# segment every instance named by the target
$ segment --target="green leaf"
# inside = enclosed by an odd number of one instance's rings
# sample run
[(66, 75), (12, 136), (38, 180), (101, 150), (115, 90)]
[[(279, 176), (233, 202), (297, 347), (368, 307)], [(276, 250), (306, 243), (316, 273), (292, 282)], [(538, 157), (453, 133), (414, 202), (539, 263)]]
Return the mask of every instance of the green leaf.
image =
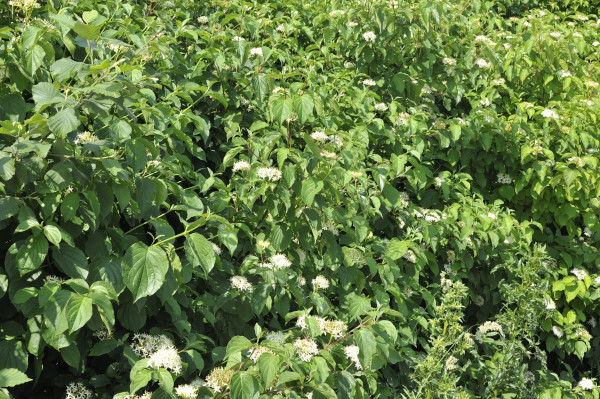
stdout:
[(126, 285), (134, 295), (134, 302), (143, 297), (154, 294), (163, 284), (168, 268), (168, 260), (164, 251), (160, 248), (154, 246), (149, 247), (141, 242), (137, 242), (128, 249), (122, 261), (123, 277)]
[(304, 202), (307, 206), (311, 206), (314, 200), (316, 194), (320, 192), (323, 187), (323, 182), (319, 180), (312, 178), (308, 178), (310, 179), (305, 180), (302, 186), (301, 192), (301, 196)]
[(174, 383), (171, 374), (168, 370), (164, 369), (159, 369), (157, 373), (158, 375), (159, 385), (167, 392), (172, 392)]
[(53, 116), (48, 119), (48, 126), (53, 133), (59, 138), (65, 138), (67, 134), (74, 130), (79, 126), (80, 122), (73, 108), (64, 108)]
[(48, 225), (44, 226), (44, 233), (47, 239), (56, 246), (60, 248), (60, 242), (62, 239), (62, 235), (58, 227), (57, 227), (53, 225)]
[(78, 22), (72, 27), (73, 31), (82, 37), (89, 41), (98, 39), (100, 35), (101, 26), (85, 24)]
[(108, 340), (99, 341), (90, 349), (89, 356), (99, 356), (110, 353), (113, 350), (117, 348), (121, 344), (115, 339), (106, 339)]
[(24, 243), (20, 245), (17, 254), (17, 267), (21, 276), (38, 269), (41, 265), (46, 257), (49, 247), (48, 242), (42, 234), (37, 235), (33, 235), (27, 238)]
[(79, 194), (75, 192), (71, 192), (66, 195), (61, 204), (61, 214), (64, 220), (67, 221), (71, 220), (75, 216), (79, 206), (80, 199)]
[(293, 106), (294, 112), (298, 115), (300, 123), (304, 123), (308, 117), (312, 115), (314, 107), (314, 102), (312, 97), (306, 93), (301, 96), (295, 96), (293, 99)]
[(250, 340), (243, 336), (234, 336), (229, 342), (226, 349), (226, 356), (228, 357), (234, 354), (242, 351), (249, 348), (253, 344)]
[(44, 57), (46, 54), (43, 48), (39, 45), (36, 45), (26, 53), (26, 64), (27, 72), (29, 72), (31, 76), (34, 76), (39, 68), (43, 63)]
[(200, 234), (196, 233), (192, 233), (187, 237), (184, 245), (185, 253), (187, 259), (193, 267), (201, 266), (207, 277), (209, 272), (213, 269), (216, 259), (215, 253), (210, 242)]
[(146, 386), (152, 377), (152, 371), (147, 369), (148, 365), (148, 359), (142, 359), (134, 364), (130, 372), (130, 387), (129, 391), (133, 394), (140, 389)]
[(6, 153), (0, 152), (0, 178), (6, 181), (10, 180), (14, 176), (15, 172), (15, 159), (12, 157), (7, 155)]
[(8, 368), (0, 370), (0, 387), (11, 387), (22, 384), (26, 383), (32, 380), (24, 373), (17, 369), (13, 368)]
[(35, 109), (37, 111), (43, 106), (49, 104), (61, 102), (65, 99), (60, 95), (60, 91), (54, 87), (52, 83), (46, 82), (42, 82), (32, 87), (32, 92), (33, 98), (36, 105)]
[(279, 356), (268, 353), (263, 353), (258, 360), (258, 365), (259, 371), (263, 386), (266, 389), (270, 388), (272, 383), (275, 379), (276, 375), (279, 370)]
[(223, 228), (220, 228), (218, 232), (219, 239), (228, 249), (231, 256), (237, 247), (238, 243), (238, 239), (237, 235), (238, 231), (237, 229), (231, 227), (227, 227), (223, 226)]
[(361, 315), (371, 309), (370, 299), (361, 295), (359, 295), (352, 293), (347, 296), (347, 301), (348, 315), (350, 320), (354, 320), (359, 319)]
[(271, 109), (274, 119), (280, 124), (282, 124), (291, 116), (293, 108), (292, 100), (288, 98), (288, 99), (279, 98), (274, 100), (272, 104)]
[(92, 299), (86, 296), (75, 293), (72, 293), (66, 307), (66, 312), (67, 318), (71, 332), (77, 331), (83, 327), (92, 316)]
[(0, 97), (0, 121), (7, 120), (18, 122), (24, 122), (26, 113), (28, 107), (25, 101), (21, 95), (16, 93), (12, 93)]
[(94, 10), (90, 10), (92, 11), (86, 11), (82, 13), (82, 19), (88, 24), (96, 20), (99, 16), (99, 15), (98, 11)]
[(260, 389), (259, 384), (255, 377), (250, 374), (246, 372), (240, 372), (233, 375), (231, 379), (230, 385), (231, 399), (255, 399), (259, 397), (260, 393)]
[(52, 75), (57, 81), (61, 83), (67, 79), (75, 76), (83, 67), (83, 63), (75, 61), (69, 58), (63, 58), (53, 63), (50, 67), (50, 71)]
[(405, 241), (401, 241), (395, 238), (393, 238), (390, 242), (386, 251), (387, 255), (394, 260), (401, 258), (407, 251), (408, 249), (407, 243)]
[(375, 337), (371, 331), (367, 329), (360, 329), (355, 332), (354, 339), (360, 350), (359, 355), (359, 359), (362, 365), (365, 369), (369, 368), (371, 364), (372, 358), (376, 351), (377, 343)]
[(71, 278), (77, 278), (86, 279), (88, 275), (88, 263), (86, 255), (78, 248), (72, 247), (64, 244), (61, 249), (53, 248), (52, 255), (60, 270)]

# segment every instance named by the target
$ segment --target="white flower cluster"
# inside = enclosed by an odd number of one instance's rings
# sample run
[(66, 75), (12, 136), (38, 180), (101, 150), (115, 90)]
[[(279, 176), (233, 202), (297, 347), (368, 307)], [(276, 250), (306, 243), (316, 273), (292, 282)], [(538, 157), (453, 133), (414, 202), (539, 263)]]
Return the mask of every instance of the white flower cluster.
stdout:
[(457, 62), (456, 59), (449, 57), (444, 57), (442, 61), (445, 65), (450, 66), (456, 66)]
[[(337, 320), (330, 320), (316, 316), (312, 316), (318, 323), (320, 329), (322, 333), (329, 334), (335, 338), (339, 338), (343, 337), (349, 327), (343, 321)], [(301, 315), (297, 320), (296, 325), (302, 329), (307, 329), (306, 317), (311, 315)]]
[(376, 36), (373, 31), (368, 31), (370, 32), (367, 32), (362, 35), (364, 40), (367, 42), (371, 42), (371, 43), (375, 42), (376, 38)]
[(240, 171), (246, 171), (250, 169), (250, 164), (246, 161), (241, 160), (243, 161), (238, 161), (234, 163), (232, 170), (235, 172)]
[(544, 118), (550, 118), (555, 119), (559, 118), (558, 114), (554, 111), (550, 109), (544, 109), (541, 114)]
[(194, 399), (197, 397), (198, 391), (198, 387), (193, 385), (183, 384), (185, 385), (180, 385), (175, 388), (175, 393), (179, 396), (184, 399)]
[(483, 68), (489, 68), (492, 64), (484, 59), (480, 58), (479, 58), (475, 60), (475, 63), (478, 67)]
[(310, 338), (306, 338), (302, 339), (298, 338), (293, 344), (293, 345), (297, 352), (300, 359), (305, 362), (309, 362), (313, 356), (317, 355), (319, 351), (316, 342)]
[(577, 268), (573, 268), (570, 272), (574, 275), (575, 275), (578, 280), (582, 280), (588, 275), (586, 271), (582, 269)]
[(252, 292), (253, 288), (252, 284), (248, 281), (246, 277), (242, 276), (233, 276), (231, 279), (231, 287), (234, 289), (245, 292)]
[(368, 86), (375, 86), (376, 84), (376, 82), (374, 80), (370, 79), (366, 79), (362, 81), (363, 85)]
[(502, 332), (502, 326), (498, 323), (494, 321), (486, 321), (486, 322), (478, 327), (478, 331), (482, 334), (487, 334), (488, 332), (499, 331), (497, 332)]
[(267, 180), (274, 182), (280, 180), (282, 173), (279, 169), (270, 167), (262, 167), (257, 170), (257, 176), (262, 179)]
[(323, 276), (319, 275), (312, 279), (312, 284), (315, 291), (322, 289), (326, 289), (330, 286), (330, 282)]
[(352, 345), (344, 347), (344, 352), (346, 356), (350, 361), (354, 363), (357, 370), (362, 370), (362, 366), (359, 359), (358, 360), (358, 355), (360, 351), (359, 347), (355, 345)]
[(254, 48), (253, 47), (250, 51), (250, 57), (259, 56), (263, 57), (263, 53), (262, 48), (258, 47)]
[(290, 267), (291, 263), (287, 257), (283, 254), (276, 254), (270, 257), (270, 265), (271, 263), (273, 269), (275, 270), (279, 270)]
[(321, 131), (315, 131), (310, 135), (313, 140), (320, 142), (324, 142), (328, 139), (328, 135)]
[(412, 263), (416, 263), (417, 261), (417, 257), (415, 253), (411, 250), (410, 249), (401, 257), (404, 259)]
[(384, 112), (388, 110), (388, 106), (384, 103), (377, 103), (379, 104), (375, 104), (374, 109), (379, 112)]
[(544, 304), (546, 309), (548, 310), (552, 310), (556, 309), (556, 305), (554, 301), (550, 298), (544, 298)]
[(84, 384), (80, 382), (75, 383), (73, 382), (66, 387), (66, 399), (87, 399), (92, 398), (93, 392), (86, 388)]
[(335, 152), (331, 152), (326, 150), (322, 150), (320, 154), (322, 156), (329, 159), (337, 159), (338, 157), (338, 156)]
[(199, 16), (197, 19), (199, 23), (203, 24), (207, 24), (209, 21), (208, 17), (206, 16)]
[(264, 346), (259, 345), (255, 346), (254, 346), (249, 349), (249, 357), (252, 361), (256, 363), (262, 354), (267, 353), (274, 354), (270, 349)]
[(583, 390), (593, 390), (595, 387), (593, 380), (584, 377), (579, 381), (578, 386)]
[(435, 180), (435, 184), (437, 187), (441, 187), (446, 180), (444, 179), (446, 178), (440, 177), (439, 176), (434, 179)]
[(181, 359), (177, 350), (174, 346), (165, 346), (160, 349), (150, 356), (148, 364), (149, 367), (156, 369), (164, 368), (178, 375), (182, 370), (182, 364)]
[(74, 141), (74, 144), (78, 145), (79, 144), (84, 144), (92, 142), (98, 141), (98, 137), (94, 134), (89, 132), (90, 131), (83, 131), (85, 132), (78, 133)]
[(101, 328), (93, 333), (93, 336), (97, 338), (101, 341), (107, 340), (113, 337), (113, 332), (112, 330), (108, 330), (104, 324), (103, 324)]
[(263, 251), (270, 246), (270, 242), (266, 240), (258, 240), (257, 242), (257, 246)]
[(512, 183), (512, 179), (509, 174), (499, 173), (497, 175), (497, 182), (501, 184), (510, 184)]
[(229, 384), (231, 378), (235, 373), (235, 371), (230, 369), (226, 369), (223, 367), (218, 367), (213, 369), (209, 375), (206, 378), (204, 385), (212, 389), (216, 392), (221, 392), (225, 390)]
[(450, 371), (455, 369), (459, 366), (457, 366), (458, 360), (457, 358), (453, 356), (449, 356), (446, 360), (445, 365), (446, 370)]
[(220, 247), (214, 243), (211, 242), (211, 246), (214, 252), (217, 256), (220, 256), (222, 253), (222, 251)]
[(563, 335), (563, 331), (560, 327), (556, 326), (553, 326), (552, 329), (553, 334), (558, 338), (561, 338)]

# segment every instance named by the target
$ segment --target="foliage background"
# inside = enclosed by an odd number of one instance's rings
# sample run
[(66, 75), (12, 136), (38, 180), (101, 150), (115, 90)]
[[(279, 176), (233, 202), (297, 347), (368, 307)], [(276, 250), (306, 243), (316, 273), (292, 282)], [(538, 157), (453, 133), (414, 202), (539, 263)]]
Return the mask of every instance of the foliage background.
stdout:
[[(0, 396), (79, 397), (125, 398), (151, 391), (153, 397), (187, 397), (176, 388), (194, 383), (196, 397), (384, 398), (389, 397), (598, 397), (598, 236), (598, 89), (600, 38), (596, 2), (459, 1), (269, 2), (218, 1), (82, 2), (13, 0), (0, 2), (0, 251), (4, 260), (0, 273)], [(166, 365), (153, 367), (135, 344), (142, 334), (166, 335), (182, 360), (180, 371)], [(220, 393), (205, 384), (218, 366), (230, 370)], [(303, 337), (314, 341), (320, 350), (305, 363), (296, 344)], [(348, 329), (338, 337), (324, 332), (323, 318), (343, 321)], [(343, 352), (351, 344), (359, 347), (358, 362)], [(257, 345), (269, 349), (255, 362), (250, 358)], [(272, 179), (260, 178), (268, 166)], [(329, 283), (314, 286), (319, 275)], [(87, 387), (75, 392), (74, 382)]]

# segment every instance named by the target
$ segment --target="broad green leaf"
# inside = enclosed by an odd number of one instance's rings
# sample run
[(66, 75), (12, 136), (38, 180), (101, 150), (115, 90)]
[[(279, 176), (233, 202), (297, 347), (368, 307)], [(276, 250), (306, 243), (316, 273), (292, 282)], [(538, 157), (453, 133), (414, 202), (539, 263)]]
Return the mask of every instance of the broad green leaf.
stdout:
[(63, 109), (50, 118), (48, 120), (48, 126), (55, 135), (60, 138), (65, 138), (67, 134), (74, 130), (79, 126), (80, 122), (73, 108), (68, 107)]
[(371, 309), (370, 301), (369, 298), (353, 293), (347, 296), (347, 303), (348, 315), (350, 320), (354, 320), (358, 319), (366, 312)]
[(92, 299), (86, 296), (75, 293), (73, 293), (70, 298), (67, 304), (66, 311), (67, 318), (71, 332), (77, 331), (83, 327), (92, 316)]
[(0, 370), (0, 387), (11, 387), (22, 384), (26, 383), (32, 380), (26, 374), (19, 370), (14, 368), (8, 368)]
[(129, 390), (132, 394), (136, 392), (140, 389), (146, 386), (150, 381), (152, 377), (152, 370), (147, 369), (148, 365), (148, 358), (137, 361), (133, 366), (130, 372), (130, 386)]
[(233, 375), (231, 379), (230, 385), (231, 399), (257, 399), (260, 394), (260, 389), (259, 384), (256, 378), (250, 374), (246, 372), (240, 372)]
[(24, 275), (28, 273), (36, 270), (39, 268), (46, 257), (49, 247), (48, 242), (42, 234), (34, 235), (29, 237), (18, 247), (17, 258), (17, 265), (20, 275)]
[(168, 268), (168, 260), (166, 254), (161, 248), (152, 246), (150, 248), (141, 242), (137, 242), (128, 249), (122, 261), (123, 278), (126, 285), (134, 295), (134, 302), (143, 297), (154, 294), (163, 284)]
[(5, 181), (9, 180), (14, 176), (15, 172), (15, 159), (4, 152), (0, 152), (0, 178)]
[(377, 343), (375, 337), (371, 331), (367, 329), (360, 329), (355, 332), (354, 337), (355, 342), (359, 346), (360, 350), (359, 355), (359, 359), (363, 367), (368, 369), (371, 364), (372, 358), (376, 351)]
[(303, 94), (302, 96), (294, 96), (293, 101), (293, 107), (294, 111), (298, 116), (300, 123), (304, 123), (308, 117), (312, 115), (314, 107), (314, 102), (311, 96), (307, 94)]
[(42, 46), (36, 44), (33, 48), (27, 51), (26, 58), (27, 72), (34, 76), (41, 65), (43, 65), (44, 57), (46, 54)]
[(250, 340), (243, 336), (234, 336), (229, 342), (226, 349), (226, 355), (229, 356), (249, 348), (253, 344)]
[(59, 90), (55, 88), (53, 84), (48, 82), (42, 82), (32, 87), (32, 92), (34, 101), (36, 105), (35, 109), (37, 111), (43, 106), (49, 104), (61, 102), (65, 99), (62, 97)]
[(268, 353), (264, 353), (259, 357), (258, 362), (257, 361), (262, 384), (265, 389), (270, 388), (273, 381), (274, 381), (278, 371), (279, 371), (279, 356)]
[(52, 75), (58, 82), (62, 82), (69, 78), (73, 78), (83, 67), (83, 63), (75, 61), (70, 58), (63, 58), (53, 63), (50, 67), (50, 71)]
[(216, 259), (215, 253), (210, 242), (200, 234), (197, 233), (188, 234), (184, 245), (186, 258), (193, 267), (201, 266), (207, 277), (209, 272), (213, 269)]
[(86, 279), (89, 273), (87, 257), (79, 248), (64, 245), (60, 248), (53, 248), (52, 256), (61, 271), (70, 277), (76, 279)]
[(115, 349), (121, 344), (115, 339), (106, 339), (108, 340), (99, 341), (90, 349), (89, 356), (101, 356), (105, 354), (109, 353)]
[(6, 95), (0, 96), (0, 121), (7, 120), (24, 123), (26, 112), (28, 107), (25, 101), (21, 95), (16, 93), (12, 93)]
[(314, 200), (316, 194), (320, 192), (323, 187), (323, 182), (319, 180), (313, 178), (309, 178), (303, 182), (301, 193), (302, 198), (304, 202), (307, 206), (311, 206)]
[(395, 238), (393, 238), (388, 245), (386, 252), (388, 256), (394, 260), (401, 258), (407, 251), (408, 247), (405, 241), (401, 241)]
[(101, 26), (85, 24), (78, 22), (72, 27), (73, 31), (85, 39), (89, 41), (98, 39), (100, 35)]
[(62, 235), (59, 228), (53, 225), (47, 225), (45, 226), (44, 227), (44, 233), (49, 242), (50, 242), (55, 245), (55, 246), (60, 247), (60, 242), (62, 239)]
[(64, 220), (67, 221), (71, 220), (76, 214), (77, 210), (79, 206), (80, 198), (78, 193), (74, 192), (69, 192), (64, 198), (61, 204), (61, 214)]
[(274, 118), (279, 124), (283, 124), (291, 116), (293, 108), (292, 100), (288, 98), (287, 99), (279, 98), (273, 101), (271, 105), (271, 110)]

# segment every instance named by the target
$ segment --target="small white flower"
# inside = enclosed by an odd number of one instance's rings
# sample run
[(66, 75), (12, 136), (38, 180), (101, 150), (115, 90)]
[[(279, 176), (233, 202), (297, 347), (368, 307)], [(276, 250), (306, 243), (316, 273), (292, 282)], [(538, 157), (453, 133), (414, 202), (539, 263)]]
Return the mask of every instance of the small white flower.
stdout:
[(376, 82), (374, 80), (370, 79), (366, 79), (362, 81), (363, 85), (368, 86), (375, 86), (376, 84)]
[(276, 31), (283, 33), (285, 32), (285, 28), (284, 25), (279, 25), (278, 27), (277, 25)]
[(335, 152), (331, 152), (326, 150), (322, 150), (320, 154), (322, 156), (326, 158), (333, 159), (337, 159), (338, 157), (338, 156)]
[(594, 381), (588, 378), (583, 378), (579, 381), (578, 386), (583, 390), (593, 390), (595, 386)]
[(550, 35), (551, 36), (554, 38), (558, 38), (562, 36), (563, 35), (559, 32), (551, 32)]
[(357, 22), (351, 21), (349, 23), (348, 21), (348, 26), (352, 28), (357, 26), (358, 24)]
[(552, 328), (552, 332), (557, 338), (561, 338), (563, 335), (563, 331), (560, 327), (556, 326), (553, 326)]
[(80, 382), (76, 383), (71, 383), (67, 386), (66, 391), (66, 399), (88, 399), (92, 398), (93, 394), (90, 390), (86, 388), (84, 384)]
[(294, 341), (293, 345), (297, 352), (300, 359), (305, 362), (309, 362), (313, 356), (318, 354), (319, 352), (317, 345), (313, 340), (309, 338), (301, 339), (300, 338)]
[(290, 267), (291, 263), (287, 257), (283, 254), (274, 254), (270, 259), (271, 264), (272, 264), (274, 269), (277, 270)]
[(445, 65), (450, 66), (456, 66), (457, 62), (456, 59), (449, 57), (444, 57), (442, 61)]
[(494, 79), (493, 82), (495, 85), (500, 85), (505, 84), (505, 79), (501, 78), (497, 78), (499, 79)]
[(475, 63), (478, 67), (483, 68), (489, 68), (492, 64), (484, 59), (480, 58), (479, 58), (475, 60)]
[(248, 292), (252, 292), (253, 288), (252, 284), (248, 281), (246, 277), (240, 276), (233, 276), (231, 279), (231, 287), (234, 289), (241, 291)]
[(150, 356), (148, 363), (148, 367), (156, 369), (163, 368), (178, 374), (182, 371), (182, 364), (181, 359), (178, 353), (176, 348), (172, 346), (165, 346), (160, 349)]
[(486, 106), (490, 106), (491, 104), (491, 100), (490, 102), (489, 98), (485, 98), (481, 100), (481, 105)]
[(233, 164), (233, 171), (236, 172), (239, 170), (248, 170), (250, 169), (250, 165), (248, 162), (244, 161), (237, 161), (237, 162)]
[(262, 48), (258, 47), (254, 48), (253, 47), (250, 51), (250, 57), (252, 57), (257, 56), (257, 55), (262, 57), (263, 55), (263, 53)]
[(282, 176), (282, 172), (276, 168), (268, 167), (262, 167), (264, 168), (259, 168), (257, 171), (257, 176), (262, 179), (267, 180), (274, 182), (280, 180), (281, 176)]
[(346, 356), (350, 361), (354, 363), (357, 370), (362, 370), (362, 366), (359, 359), (358, 358), (360, 351), (359, 347), (356, 345), (352, 345), (344, 347), (344, 352)]
[(490, 218), (494, 220), (497, 220), (497, 215), (491, 212), (490, 212), (486, 215)]
[(217, 256), (221, 255), (222, 253), (222, 251), (220, 247), (214, 243), (211, 242), (211, 247), (212, 245), (213, 250)]
[(367, 42), (375, 42), (376, 36), (373, 31), (370, 31), (363, 34), (363, 39)]
[(267, 340), (279, 343), (283, 343), (285, 338), (285, 334), (281, 331), (274, 331), (270, 332), (266, 335), (265, 340)]
[(315, 131), (310, 135), (313, 140), (317, 141), (322, 143), (328, 139), (328, 135), (321, 131)]
[(552, 310), (556, 309), (556, 305), (554, 301), (550, 298), (544, 298), (544, 300), (545, 308), (548, 310)]
[(384, 112), (388, 110), (388, 106), (384, 103), (379, 103), (374, 106), (374, 107), (376, 111), (380, 112)]
[(550, 109), (545, 109), (541, 114), (543, 117), (548, 118), (556, 119), (559, 117), (558, 114), (554, 111)]
[(264, 346), (258, 345), (254, 346), (249, 349), (249, 359), (256, 363), (262, 354), (267, 353), (274, 354), (270, 349)]
[(233, 39), (235, 41), (240, 42), (246, 40), (242, 37), (238, 36), (234, 36)]
[(435, 184), (437, 187), (441, 187), (446, 180), (442, 177), (437, 177), (433, 180), (435, 180)]
[(572, 74), (568, 71), (562, 70), (558, 72), (559, 76), (562, 77), (572, 77)]
[(324, 276), (318, 275), (312, 280), (312, 284), (315, 291), (322, 289), (326, 289), (328, 288), (330, 284), (329, 282)]
[(297, 280), (297, 281), (298, 286), (302, 286), (301, 287), (306, 285), (306, 278), (302, 276), (299, 276)]
[(201, 16), (197, 18), (198, 22), (202, 24), (206, 24), (210, 21), (209, 20), (207, 16)]
[(586, 271), (582, 269), (577, 268), (573, 268), (570, 272), (575, 275), (578, 280), (582, 280), (588, 275)]
[(194, 399), (197, 397), (198, 391), (198, 387), (196, 386), (190, 385), (184, 384), (186, 385), (180, 385), (175, 388), (175, 392), (176, 394), (184, 399)]

